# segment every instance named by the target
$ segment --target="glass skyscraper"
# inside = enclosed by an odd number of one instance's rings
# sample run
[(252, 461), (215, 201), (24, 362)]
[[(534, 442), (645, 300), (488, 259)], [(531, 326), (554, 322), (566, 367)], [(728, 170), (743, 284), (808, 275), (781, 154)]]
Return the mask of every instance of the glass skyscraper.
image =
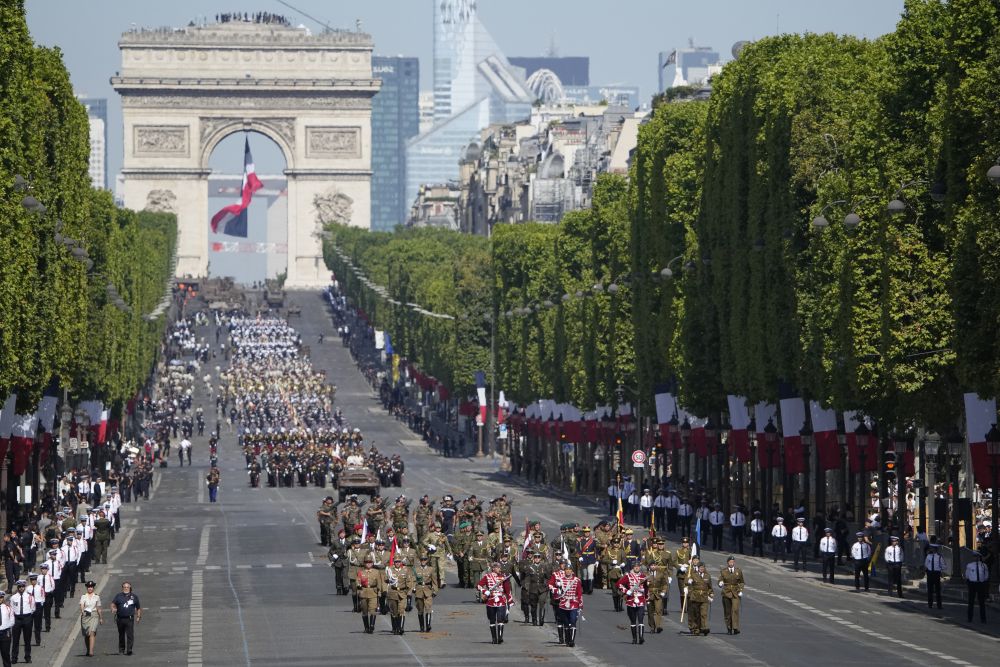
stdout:
[(379, 231), (391, 231), (395, 226), (406, 222), (411, 202), (406, 200), (406, 142), (419, 133), (419, 63), (417, 58), (397, 56), (389, 57), (375, 55), (373, 59), (373, 76), (382, 80), (382, 87), (372, 100), (372, 148), (371, 229)]
[(475, 0), (431, 0), (434, 4), (434, 124), (431, 129), (410, 141), (407, 147), (406, 202), (411, 205), (422, 184), (438, 184), (457, 179), (459, 172), (458, 162), (468, 144), (478, 140), (479, 131), (493, 123), (507, 123), (529, 118), (534, 99), (526, 87), (523, 71), (512, 67), (478, 18)]

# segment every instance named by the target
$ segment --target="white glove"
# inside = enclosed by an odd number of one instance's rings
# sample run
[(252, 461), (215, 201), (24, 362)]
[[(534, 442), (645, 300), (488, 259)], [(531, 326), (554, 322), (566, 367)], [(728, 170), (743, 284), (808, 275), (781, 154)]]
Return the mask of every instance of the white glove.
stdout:
[(582, 563), (584, 560), (583, 556), (582, 558), (581, 556), (578, 561)]
[(680, 565), (680, 571), (682, 572), (686, 572), (688, 568), (689, 567), (685, 564), (681, 564), (683, 565)]
[(331, 560), (333, 560), (335, 561), (339, 559), (339, 555), (335, 554), (333, 556), (332, 554)]
[(709, 600), (710, 603), (714, 602), (714, 596), (709, 596), (708, 600)]
[(665, 598), (666, 597), (666, 593), (661, 593), (659, 594), (661, 598)]
[(743, 596), (743, 592), (741, 591), (739, 592), (738, 593), (738, 597), (742, 597)]
[(428, 545), (428, 550), (432, 552), (436, 552), (437, 548), (435, 545)]
[(617, 560), (613, 560), (612, 563), (612, 565), (616, 566), (618, 565), (618, 561)]
[(673, 579), (672, 577), (668, 577), (668, 585), (671, 584), (672, 584)]
[(686, 596), (688, 593), (688, 587), (685, 586), (683, 590), (683, 594)]
[(724, 587), (724, 583), (721, 579), (718, 583), (718, 584), (720, 588)]
[(687, 582), (688, 586), (689, 585), (693, 584), (693, 579), (688, 579)]

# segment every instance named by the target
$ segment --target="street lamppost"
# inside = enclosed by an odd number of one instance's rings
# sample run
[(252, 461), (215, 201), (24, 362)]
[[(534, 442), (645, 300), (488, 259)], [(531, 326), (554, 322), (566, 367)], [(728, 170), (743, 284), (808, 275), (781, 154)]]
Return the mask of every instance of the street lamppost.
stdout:
[(895, 457), (897, 488), (896, 522), (897, 532), (901, 539), (905, 533), (906, 529), (907, 508), (905, 496), (906, 492), (905, 455), (908, 448), (908, 439), (906, 435), (902, 433), (897, 433), (893, 439), (893, 446)]
[(675, 491), (677, 486), (677, 481), (679, 478), (679, 448), (675, 446), (679, 430), (677, 415), (673, 414), (667, 425), (671, 462), (671, 478)]
[(856, 443), (858, 451), (860, 463), (860, 467), (858, 495), (858, 502), (856, 514), (859, 526), (863, 526), (867, 513), (867, 507), (866, 496), (868, 493), (868, 489), (866, 461), (867, 450), (870, 444), (871, 434), (867, 426), (862, 422), (855, 430)]
[[(717, 502), (722, 503), (722, 487), (721, 458), (719, 450), (719, 443), (716, 439), (716, 427), (713, 419), (710, 416), (705, 425), (704, 430), (706, 441), (706, 450), (710, 445), (715, 451), (713, 453), (716, 459), (715, 471), (715, 500)], [(711, 480), (706, 479), (706, 484)], [(706, 462), (708, 457), (706, 451)]]
[(923, 443), (923, 464), (926, 476), (920, 492), (921, 514), (921, 526), (929, 535), (937, 533), (935, 517), (935, 502), (936, 472), (938, 457), (938, 453), (941, 443), (940, 435), (932, 431), (926, 434)]
[(961, 579), (962, 573), (960, 539), (960, 516), (958, 503), (959, 497), (959, 472), (963, 460), (965, 445), (961, 434), (956, 431), (948, 437), (947, 458), (950, 470), (951, 500), (952, 575), (953, 579), (957, 581)]
[(777, 445), (777, 430), (773, 422), (773, 419), (769, 418), (768, 423), (764, 428), (765, 444), (766, 450), (768, 457), (768, 466), (766, 476), (767, 501), (765, 511), (770, 513), (773, 506), (773, 479), (774, 457)]
[[(810, 467), (811, 457), (810, 453), (814, 442), (814, 433), (812, 428), (807, 421), (800, 430), (800, 436), (803, 449), (804, 467), (805, 472), (803, 476), (803, 493), (807, 506), (810, 499), (811, 491), (810, 487), (811, 483)], [(820, 498), (820, 492), (822, 486), (819, 476), (820, 467), (817, 459), (816, 472), (816, 497), (813, 506), (813, 516), (820, 514), (825, 515), (824, 509)]]
[(685, 480), (688, 487), (683, 490), (686, 497), (690, 488), (690, 468), (689, 464), (690, 460), (688, 447), (690, 442), (691, 432), (691, 424), (686, 416), (684, 421), (680, 427), (680, 431), (683, 451)]
[(728, 437), (732, 427), (726, 421), (721, 425), (718, 440), (718, 451), (721, 462), (722, 494), (722, 500), (724, 511), (728, 512), (736, 504), (733, 500), (732, 486), (733, 484), (733, 476), (731, 467), (732, 463), (730, 458)]
[(1000, 538), (997, 531), (1000, 530), (1000, 524), (998, 524), (998, 472), (1000, 472), (1000, 431), (994, 422), (989, 432), (985, 435), (987, 449), (991, 462), (992, 481), (991, 494), (991, 519), (993, 523), (992, 533), (994, 538), (994, 542), (997, 542)]

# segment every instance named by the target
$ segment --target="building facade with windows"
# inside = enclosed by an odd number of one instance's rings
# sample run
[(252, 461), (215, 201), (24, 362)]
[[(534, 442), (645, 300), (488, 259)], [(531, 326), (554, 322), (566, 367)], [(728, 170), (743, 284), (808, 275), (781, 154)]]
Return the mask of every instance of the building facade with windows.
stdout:
[(377, 231), (391, 231), (395, 226), (406, 223), (411, 202), (406, 200), (406, 145), (411, 138), (418, 135), (420, 127), (419, 90), (419, 62), (417, 58), (400, 56), (390, 57), (374, 55), (373, 60), (373, 76), (383, 81), (381, 88), (372, 101), (372, 149), (371, 228)]

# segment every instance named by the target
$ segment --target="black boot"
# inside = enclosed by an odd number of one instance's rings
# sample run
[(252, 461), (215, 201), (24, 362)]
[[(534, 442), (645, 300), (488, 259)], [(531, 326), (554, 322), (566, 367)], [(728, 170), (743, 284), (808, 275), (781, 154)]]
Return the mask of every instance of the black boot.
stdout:
[[(521, 602), (521, 610), (524, 617), (524, 622), (526, 625), (529, 621), (529, 617), (534, 615), (531, 612), (529, 604), (525, 602)], [(534, 622), (532, 619), (532, 625)]]
[(640, 624), (638, 627), (638, 641), (639, 645), (644, 644), (644, 625)]
[(637, 628), (634, 624), (629, 627), (631, 628), (632, 640), (632, 644), (637, 644), (638, 642), (638, 637)]
[(358, 594), (352, 594), (353, 610), (356, 613), (360, 611), (359, 598)]
[(536, 609), (532, 608), (530, 611), (530, 620), (532, 625), (539, 625), (538, 620), (538, 615)]
[(368, 634), (369, 632), (369, 624), (370, 626), (369, 618), (367, 615), (363, 615), (364, 633)]
[(565, 642), (564, 629), (562, 625), (557, 625), (557, 629), (558, 641), (559, 644), (564, 644)]
[(421, 633), (426, 631), (425, 614), (420, 613), (422, 614), (418, 614), (418, 619)]
[(376, 626), (376, 616), (374, 615), (370, 615), (369, 618), (369, 634), (373, 634)]
[(502, 644), (503, 640), (504, 624), (502, 623), (498, 623), (497, 628), (498, 644)]
[(406, 617), (402, 615), (399, 619), (399, 635), (403, 635), (405, 632), (405, 625)]
[(394, 616), (390, 616), (391, 634), (395, 635), (399, 633), (398, 622), (398, 618)]
[(566, 644), (569, 648), (575, 646), (575, 640), (576, 628), (572, 626), (568, 626), (565, 631), (566, 633)]
[(429, 632), (432, 630), (431, 622), (432, 618), (432, 613), (428, 613), (427, 615), (426, 613), (426, 631)]
[(492, 639), (491, 644), (498, 644), (498, 635), (497, 626), (494, 624), (490, 625), (490, 630)]
[(538, 605), (538, 626), (540, 627), (544, 626), (545, 618), (546, 607), (543, 605)]

